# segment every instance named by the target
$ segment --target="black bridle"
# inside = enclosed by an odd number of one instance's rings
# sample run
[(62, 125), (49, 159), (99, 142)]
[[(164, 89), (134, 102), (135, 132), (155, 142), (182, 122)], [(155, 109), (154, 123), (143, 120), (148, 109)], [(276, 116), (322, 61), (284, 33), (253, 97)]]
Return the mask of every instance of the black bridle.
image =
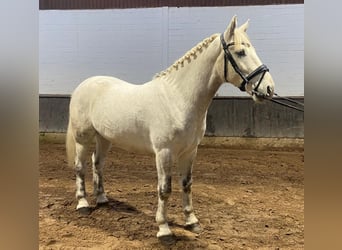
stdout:
[(239, 75), (242, 79), (243, 80), (239, 88), (242, 91), (246, 91), (246, 86), (252, 79), (258, 75), (261, 75), (256, 87), (254, 88), (254, 92), (258, 93), (258, 89), (264, 77), (265, 73), (269, 71), (269, 70), (266, 65), (263, 64), (261, 65), (248, 75), (246, 76), (242, 73), (232, 55), (229, 50), (229, 47), (235, 45), (235, 44), (236, 43), (232, 42), (228, 44), (227, 45), (224, 39), (223, 32), (220, 37), (222, 46), (225, 54), (224, 59), (224, 76), (226, 81), (228, 81), (227, 78), (227, 63), (230, 62), (236, 73), (240, 74)]

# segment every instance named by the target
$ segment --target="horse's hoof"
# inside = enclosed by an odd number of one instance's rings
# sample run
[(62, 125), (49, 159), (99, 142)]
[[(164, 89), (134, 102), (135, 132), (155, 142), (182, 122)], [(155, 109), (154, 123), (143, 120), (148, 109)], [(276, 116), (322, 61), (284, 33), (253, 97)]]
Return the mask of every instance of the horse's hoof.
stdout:
[(76, 210), (82, 215), (90, 215), (92, 211), (93, 210), (89, 207), (82, 207)]
[(171, 235), (166, 235), (158, 237), (159, 242), (163, 245), (166, 246), (170, 246), (175, 244), (176, 242), (176, 238), (173, 234)]
[(104, 204), (108, 204), (109, 202), (109, 201), (105, 194), (103, 192), (101, 195), (100, 193), (97, 197), (96, 202), (98, 206), (100, 206)]
[(107, 202), (97, 202), (96, 205), (98, 207), (106, 207), (109, 203), (109, 201), (105, 201)]
[(193, 223), (195, 224), (185, 225), (185, 229), (194, 233), (199, 234), (203, 231), (202, 228), (199, 223)]

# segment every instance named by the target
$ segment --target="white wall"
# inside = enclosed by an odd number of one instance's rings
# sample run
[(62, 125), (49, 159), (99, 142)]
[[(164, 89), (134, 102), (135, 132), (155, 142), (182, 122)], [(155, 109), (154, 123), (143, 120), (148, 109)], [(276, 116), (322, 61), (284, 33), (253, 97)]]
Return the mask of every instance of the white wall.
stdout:
[[(233, 15), (237, 13), (240, 25), (249, 18), (250, 22), (249, 35), (262, 61), (269, 67), (276, 84), (277, 92), (282, 95), (304, 96), (304, 5), (274, 5), (270, 6), (224, 7), (169, 8), (94, 10), (48, 10), (40, 11), (40, 63), (40, 94), (69, 94), (84, 79), (93, 75), (111, 75), (138, 84), (150, 80), (154, 74), (166, 68), (204, 38), (214, 33), (224, 31)], [(219, 91), (219, 95), (226, 95), (231, 96), (246, 95), (225, 83)]]

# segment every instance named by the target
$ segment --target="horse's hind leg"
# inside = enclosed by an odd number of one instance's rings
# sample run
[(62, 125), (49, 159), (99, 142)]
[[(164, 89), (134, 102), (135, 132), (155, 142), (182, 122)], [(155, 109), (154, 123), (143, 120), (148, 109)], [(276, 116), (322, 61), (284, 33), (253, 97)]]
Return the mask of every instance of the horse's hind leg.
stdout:
[(75, 160), (76, 180), (76, 198), (78, 203), (76, 209), (80, 211), (82, 213), (90, 213), (89, 204), (86, 198), (85, 180), (86, 164), (86, 159), (88, 151), (88, 146), (85, 144), (81, 144), (77, 142), (76, 143), (76, 156)]
[(92, 156), (93, 181), (94, 187), (94, 195), (96, 196), (97, 200), (96, 199), (97, 204), (103, 204), (108, 202), (108, 200), (104, 191), (103, 182), (103, 171), (104, 161), (108, 151), (110, 149), (111, 143), (100, 135), (96, 135), (96, 149)]
[(178, 163), (179, 170), (181, 178), (181, 185), (183, 192), (182, 191), (183, 210), (185, 217), (185, 228), (195, 233), (201, 233), (201, 228), (198, 220), (194, 213), (192, 201), (192, 171), (193, 163), (197, 154), (197, 148), (192, 151), (192, 152), (182, 155), (179, 160)]

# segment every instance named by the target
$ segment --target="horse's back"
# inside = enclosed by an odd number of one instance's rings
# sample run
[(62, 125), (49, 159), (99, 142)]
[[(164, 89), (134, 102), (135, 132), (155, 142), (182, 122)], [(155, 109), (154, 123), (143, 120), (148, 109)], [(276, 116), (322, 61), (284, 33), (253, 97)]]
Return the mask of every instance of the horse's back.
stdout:
[(93, 106), (95, 102), (109, 97), (107, 96), (112, 96), (116, 94), (121, 94), (118, 92), (123, 92), (127, 89), (135, 88), (136, 85), (129, 83), (117, 78), (108, 76), (96, 76), (88, 78), (81, 83), (79, 85), (74, 91), (71, 98), (70, 106), (78, 106), (81, 104), (89, 104), (87, 106)]
[(97, 97), (95, 98), (101, 97), (101, 94), (108, 92), (108, 90), (116, 86), (118, 87), (122, 87), (131, 85), (133, 85), (129, 83), (117, 78), (109, 76), (95, 76), (88, 78), (79, 84), (77, 88), (73, 91), (72, 98), (78, 98), (75, 96), (89, 97), (87, 98)]

